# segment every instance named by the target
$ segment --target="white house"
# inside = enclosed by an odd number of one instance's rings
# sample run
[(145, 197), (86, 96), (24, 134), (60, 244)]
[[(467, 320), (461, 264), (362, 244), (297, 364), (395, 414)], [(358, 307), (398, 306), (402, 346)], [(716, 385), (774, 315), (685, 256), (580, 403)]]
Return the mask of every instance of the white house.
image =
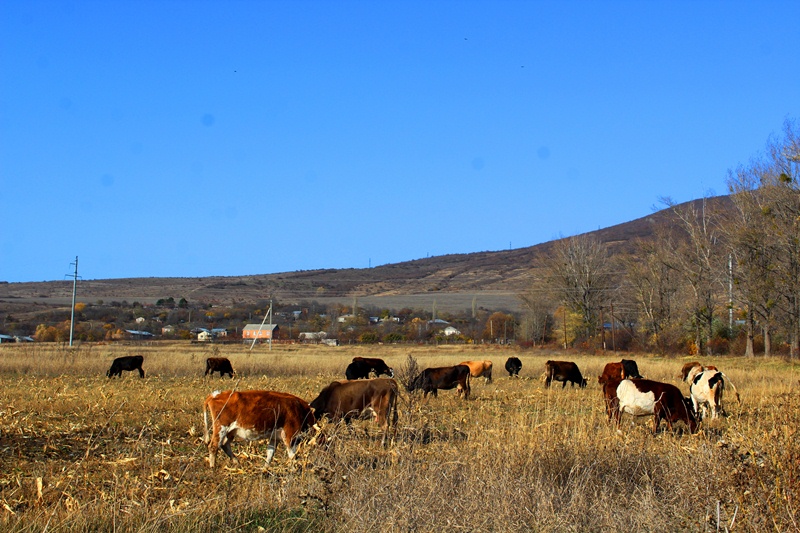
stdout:
[(444, 335), (447, 336), (457, 335), (461, 335), (461, 333), (459, 330), (452, 326), (447, 326), (443, 331)]

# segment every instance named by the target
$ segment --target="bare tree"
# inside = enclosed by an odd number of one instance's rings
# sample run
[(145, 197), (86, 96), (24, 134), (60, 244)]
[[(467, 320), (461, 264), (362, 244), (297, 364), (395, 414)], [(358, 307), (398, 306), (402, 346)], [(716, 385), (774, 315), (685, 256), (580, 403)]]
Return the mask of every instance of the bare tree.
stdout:
[(756, 320), (760, 321), (764, 332), (765, 354), (769, 355), (772, 330), (781, 324), (789, 339), (791, 357), (800, 356), (800, 140), (795, 121), (786, 120), (782, 138), (773, 138), (768, 142), (766, 154), (729, 173), (728, 187), (738, 211), (737, 218), (731, 226), (732, 249), (737, 258), (737, 290), (747, 314), (748, 340), (748, 354), (752, 352), (751, 342)]
[(627, 291), (639, 310), (639, 330), (645, 335), (644, 344), (650, 346), (663, 353), (670, 347), (674, 340), (668, 333), (672, 330), (676, 319), (676, 303), (680, 288), (678, 280), (678, 272), (670, 266), (669, 258), (664, 253), (665, 247), (661, 244), (667, 236), (661, 235), (660, 240), (655, 242), (640, 241), (636, 243), (637, 253), (628, 256), (623, 265), (628, 280)]
[(671, 209), (676, 218), (678, 239), (671, 241), (666, 249), (670, 255), (669, 266), (678, 272), (690, 289), (691, 297), (687, 303), (695, 336), (695, 342), (699, 349), (710, 355), (711, 351), (710, 341), (713, 337), (713, 321), (723, 292), (722, 283), (724, 276), (724, 254), (720, 238), (721, 234), (716, 225), (713, 214), (706, 207), (705, 198), (702, 202), (677, 205), (669, 199), (663, 199)]
[(543, 265), (547, 272), (543, 279), (546, 287), (570, 310), (581, 316), (578, 337), (590, 338), (599, 330), (601, 309), (608, 305), (616, 286), (606, 246), (590, 235), (584, 234), (557, 241), (550, 255), (544, 259)]

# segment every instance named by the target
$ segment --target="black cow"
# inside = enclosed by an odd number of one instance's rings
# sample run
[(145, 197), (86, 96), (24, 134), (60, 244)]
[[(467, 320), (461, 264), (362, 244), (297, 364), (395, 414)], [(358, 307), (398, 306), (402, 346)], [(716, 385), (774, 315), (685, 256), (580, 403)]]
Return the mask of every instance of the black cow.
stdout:
[(422, 371), (406, 388), (410, 392), (419, 389), (424, 391), (424, 398), (430, 392), (435, 397), (437, 397), (437, 390), (442, 389), (446, 390), (457, 388), (459, 396), (463, 393), (465, 400), (468, 399), (470, 391), (470, 370), (468, 366), (464, 365), (458, 365), (449, 367), (428, 368)]
[(622, 359), (621, 361), (625, 374), (625, 378), (636, 378), (641, 379), (644, 377), (639, 374), (638, 366), (635, 360), (630, 360)]
[(374, 372), (377, 376), (386, 375), (392, 378), (394, 375), (393, 369), (389, 367), (381, 358), (374, 358), (354, 357), (352, 361), (346, 369), (345, 375), (348, 380), (362, 379), (366, 379), (370, 377), (370, 372)]
[(546, 376), (545, 386), (549, 388), (551, 381), (558, 381), (562, 382), (562, 390), (568, 381), (572, 384), (573, 388), (576, 383), (582, 388), (586, 387), (587, 381), (581, 374), (577, 366), (574, 362), (556, 361), (547, 361), (545, 370)]
[(221, 378), (226, 374), (229, 374), (232, 379), (235, 373), (228, 358), (219, 358), (211, 357), (206, 359), (206, 366), (205, 375), (212, 374), (215, 372), (219, 372)]
[(142, 368), (143, 360), (143, 356), (139, 355), (133, 356), (125, 356), (114, 359), (110, 368), (107, 373), (107, 377), (121, 376), (123, 371), (129, 371), (138, 370), (141, 379), (145, 377), (145, 373)]
[(511, 356), (513, 357), (509, 357), (505, 364), (505, 368), (509, 374), (510, 377), (519, 376), (519, 373), (522, 367), (522, 363), (519, 358)]

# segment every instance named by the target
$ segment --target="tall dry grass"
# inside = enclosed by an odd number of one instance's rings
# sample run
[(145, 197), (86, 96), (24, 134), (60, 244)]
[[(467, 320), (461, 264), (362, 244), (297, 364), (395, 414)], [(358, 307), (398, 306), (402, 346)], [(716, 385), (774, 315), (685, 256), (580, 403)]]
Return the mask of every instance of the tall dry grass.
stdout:
[[(619, 355), (554, 354), (479, 347), (281, 347), (208, 346), (177, 344), (148, 346), (84, 345), (76, 349), (42, 345), (2, 346), (0, 354), (0, 527), (6, 531), (259, 531), (429, 531), (443, 529), (478, 531), (797, 531), (800, 449), (797, 440), (800, 366), (777, 359), (718, 358), (713, 361), (734, 381), (742, 396), (742, 404), (727, 401), (728, 418), (703, 424), (698, 435), (683, 431), (650, 433), (650, 421), (624, 418), (620, 433), (607, 423), (597, 377), (606, 361), (619, 360)], [(442, 391), (437, 400), (403, 392), (395, 442), (387, 448), (380, 447), (380, 432), (368, 422), (326, 426), (327, 446), (305, 446), (291, 463), (280, 448), (269, 468), (264, 465), (265, 446), (234, 443), (239, 465), (221, 456), (216, 471), (208, 469), (202, 435), (201, 403), (209, 391), (228, 388), (282, 390), (310, 400), (331, 380), (340, 378), (353, 355), (382, 357), (398, 370), (413, 357), (422, 368), (456, 363), (468, 359), (493, 359), (495, 381), (473, 380), (471, 400), (458, 400), (454, 391)], [(575, 360), (589, 380), (588, 388), (545, 389), (540, 377), (547, 359)], [(688, 389), (675, 377), (684, 360), (641, 356), (636, 357), (643, 375)], [(125, 372), (124, 379), (109, 380), (104, 375), (114, 356), (144, 354), (146, 379)], [(236, 379), (202, 378), (206, 356), (229, 356), (239, 374)], [(501, 367), (512, 353), (523, 361), (522, 379), (509, 379)]]

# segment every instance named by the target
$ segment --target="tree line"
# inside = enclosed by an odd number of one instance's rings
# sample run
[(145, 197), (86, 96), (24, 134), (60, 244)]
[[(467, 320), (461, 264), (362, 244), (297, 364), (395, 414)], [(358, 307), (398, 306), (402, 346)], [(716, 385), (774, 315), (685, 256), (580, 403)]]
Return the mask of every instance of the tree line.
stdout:
[(653, 238), (635, 242), (634, 253), (612, 257), (607, 245), (588, 234), (557, 240), (549, 253), (536, 262), (532, 284), (520, 297), (526, 309), (520, 319), (520, 328), (532, 340), (588, 348), (608, 347), (609, 340), (622, 348), (632, 347), (663, 353), (679, 351), (698, 354), (739, 353), (749, 356), (785, 351), (793, 358), (800, 356), (800, 180), (800, 143), (796, 121), (787, 119), (780, 135), (769, 138), (765, 150), (747, 163), (729, 171), (726, 181), (730, 202), (703, 200), (679, 205), (667, 198), (663, 199), (672, 223), (656, 225)]

